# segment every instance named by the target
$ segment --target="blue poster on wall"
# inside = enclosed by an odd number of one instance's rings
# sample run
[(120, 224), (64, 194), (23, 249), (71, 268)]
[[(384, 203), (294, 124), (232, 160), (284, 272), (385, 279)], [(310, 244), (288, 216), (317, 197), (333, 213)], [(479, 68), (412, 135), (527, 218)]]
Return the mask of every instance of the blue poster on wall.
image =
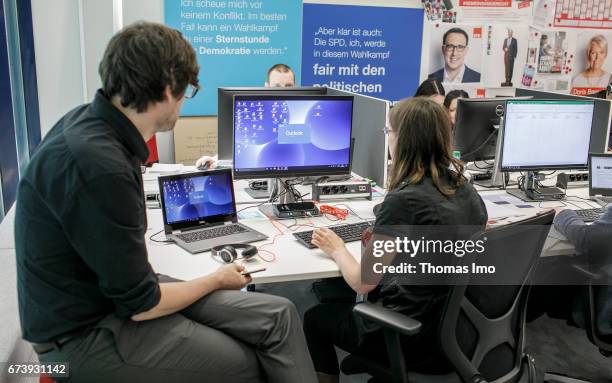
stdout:
[(203, 88), (194, 99), (185, 101), (181, 115), (188, 116), (217, 114), (217, 88), (224, 86), (264, 86), (268, 68), (277, 63), (283, 63), (292, 67), (299, 78), (302, 8), (302, 0), (244, 0), (222, 1), (196, 0), (164, 0), (165, 24), (182, 32), (195, 48), (200, 66), (200, 84)]
[(412, 95), (419, 84), (423, 26), (423, 9), (317, 4), (304, 4), (304, 12), (302, 53), (302, 85), (326, 86), (389, 100), (397, 100)]

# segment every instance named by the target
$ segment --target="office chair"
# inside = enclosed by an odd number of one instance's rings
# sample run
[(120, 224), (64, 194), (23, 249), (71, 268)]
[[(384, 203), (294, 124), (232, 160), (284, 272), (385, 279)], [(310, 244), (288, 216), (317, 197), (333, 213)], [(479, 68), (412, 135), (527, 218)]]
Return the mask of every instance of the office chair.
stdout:
[[(535, 362), (524, 350), (526, 304), (529, 290), (529, 279), (537, 263), (554, 217), (553, 211), (529, 219), (488, 230), (478, 235), (475, 240), (487, 238), (486, 251), (478, 257), (495, 258), (490, 264), (502, 265), (515, 283), (502, 285), (469, 284), (469, 274), (459, 274), (450, 290), (443, 312), (438, 333), (441, 350), (453, 367), (455, 372), (444, 375), (425, 375), (407, 371), (400, 337), (415, 335), (420, 331), (421, 323), (402, 314), (371, 303), (362, 303), (354, 306), (354, 312), (365, 319), (377, 323), (384, 333), (390, 364), (383, 365), (352, 354), (342, 360), (341, 369), (346, 374), (368, 373), (374, 377), (369, 382), (420, 383), (499, 383), (516, 382), (522, 377), (527, 377), (529, 383), (536, 382)], [(513, 252), (508, 256), (509, 246)], [(493, 302), (495, 307), (487, 307)]]
[[(585, 305), (583, 309), (586, 335), (590, 342), (594, 344), (602, 355), (608, 358), (612, 357), (612, 336), (605, 336), (601, 335), (597, 328), (597, 321), (598, 319), (596, 310), (597, 304), (597, 299), (596, 292), (597, 288), (605, 285), (609, 282), (603, 274), (590, 272), (588, 265), (579, 265), (577, 264), (572, 267), (583, 275), (588, 282), (581, 294), (586, 298)], [(556, 381), (557, 378), (567, 379), (568, 376), (554, 372), (548, 372), (544, 375), (546, 380)], [(586, 382), (581, 377), (577, 377), (573, 380)]]

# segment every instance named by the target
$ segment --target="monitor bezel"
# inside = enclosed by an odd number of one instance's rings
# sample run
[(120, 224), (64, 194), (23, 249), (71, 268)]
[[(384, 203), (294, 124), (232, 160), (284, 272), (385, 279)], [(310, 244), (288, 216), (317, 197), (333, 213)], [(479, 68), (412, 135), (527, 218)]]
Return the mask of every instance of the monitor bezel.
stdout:
[(608, 196), (612, 194), (612, 190), (608, 188), (593, 188), (592, 183), (592, 157), (599, 157), (612, 158), (612, 153), (596, 153), (590, 152), (588, 158), (589, 180), (589, 195), (592, 196), (600, 195), (604, 196)]
[(576, 100), (542, 99), (517, 100), (512, 99), (506, 101), (505, 114), (504, 113), (502, 136), (500, 152), (499, 165), (502, 172), (542, 171), (553, 170), (582, 170), (588, 168), (588, 154), (587, 157), (587, 162), (583, 164), (544, 165), (507, 166), (504, 166), (503, 158), (507, 131), (506, 129), (508, 108), (508, 103), (524, 103), (547, 102), (553, 103), (582, 104), (591, 104), (593, 107), (593, 111), (591, 121), (591, 125), (589, 133), (589, 151), (590, 149), (590, 138), (592, 134), (593, 125), (593, 121), (595, 113), (595, 104), (593, 100)]
[[(232, 152), (234, 135), (233, 133), (233, 97), (240, 94), (249, 95), (279, 94), (286, 95), (326, 95), (328, 87), (264, 87), (225, 87), (218, 87), (217, 92), (217, 115), (218, 119), (217, 124), (217, 133), (218, 139), (217, 152), (220, 160), (230, 160), (234, 157)], [(227, 109), (227, 103), (232, 105)], [(227, 136), (230, 129), (229, 136), (229, 141)]]
[[(354, 103), (354, 96), (311, 95), (242, 95), (238, 94), (234, 96), (233, 106), (233, 134), (232, 157), (233, 163), (234, 179), (271, 178), (286, 178), (314, 176), (350, 175), (352, 170), (352, 161), (351, 148), (353, 135)], [(271, 170), (261, 169), (242, 171), (236, 171), (235, 144), (235, 105), (237, 99), (248, 101), (279, 100), (305, 100), (309, 101), (314, 100), (338, 100), (351, 101), (351, 115), (349, 151), (349, 156), (348, 167), (344, 168), (325, 167), (321, 168), (305, 167), (299, 169), (279, 170)]]
[[(218, 169), (206, 171), (182, 173), (158, 177), (159, 190), (160, 196), (160, 202), (163, 218), (165, 234), (169, 234), (174, 231), (186, 228), (192, 228), (203, 227), (228, 222), (237, 223), (237, 215), (235, 194), (231, 169)], [(232, 203), (233, 213), (214, 215), (206, 218), (206, 220), (191, 220), (168, 223), (166, 212), (166, 208), (163, 182), (183, 179), (188, 178), (204, 177), (209, 176), (225, 175), (229, 176), (232, 199)]]

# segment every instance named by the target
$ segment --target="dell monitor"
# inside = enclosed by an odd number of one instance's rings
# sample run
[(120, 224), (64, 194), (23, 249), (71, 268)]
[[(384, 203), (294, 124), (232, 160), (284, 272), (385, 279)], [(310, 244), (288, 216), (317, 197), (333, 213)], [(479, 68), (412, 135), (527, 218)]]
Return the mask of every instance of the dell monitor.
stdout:
[(457, 105), (456, 123), (453, 134), (454, 136), (454, 150), (460, 153), (460, 158), (463, 162), (482, 161), (495, 159), (496, 145), (498, 132), (501, 121), (504, 115), (505, 105), (507, 98), (494, 98), (490, 99), (459, 99)]
[(504, 122), (502, 146), (500, 155), (501, 170), (505, 172), (518, 171), (528, 171), (523, 190), (511, 192), (524, 200), (539, 201), (563, 198), (564, 193), (556, 188), (541, 188), (537, 172), (545, 170), (576, 169), (587, 169), (589, 149), (593, 120), (594, 102), (586, 100), (507, 100)]
[(270, 87), (220, 87), (218, 90), (218, 127), (217, 131), (218, 143), (218, 159), (226, 161), (232, 159), (233, 141), (233, 104), (234, 96), (239, 94), (248, 95), (325, 95), (328, 88), (320, 87), (298, 87), (290, 88), (278, 87), (274, 88)]
[(258, 96), (236, 95), (234, 99), (234, 179), (271, 178), (288, 178), (306, 176), (321, 176), (351, 174), (350, 158), (353, 106), (353, 96), (308, 96), (266, 95)]

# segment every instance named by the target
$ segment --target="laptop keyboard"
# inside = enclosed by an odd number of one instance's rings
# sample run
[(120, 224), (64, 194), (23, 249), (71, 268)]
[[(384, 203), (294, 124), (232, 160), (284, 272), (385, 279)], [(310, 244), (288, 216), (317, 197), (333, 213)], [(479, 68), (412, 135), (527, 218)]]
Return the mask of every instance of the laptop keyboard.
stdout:
[[(374, 224), (374, 221), (368, 221), (362, 222), (337, 226), (327, 227), (338, 235), (344, 242), (351, 242), (361, 240), (361, 236), (364, 230), (370, 227)], [(303, 245), (311, 249), (316, 248), (316, 247), (312, 242), (312, 237), (313, 231), (305, 231), (301, 232), (295, 233), (292, 235)]]
[(605, 209), (601, 208), (594, 208), (590, 209), (587, 209), (575, 210), (575, 213), (586, 222), (592, 222), (598, 220), (604, 213)]
[(179, 234), (175, 236), (187, 243), (216, 238), (247, 232), (247, 230), (241, 226), (237, 225), (228, 225), (202, 230)]
[(611, 204), (612, 202), (612, 196), (598, 196), (597, 199), (607, 204)]

